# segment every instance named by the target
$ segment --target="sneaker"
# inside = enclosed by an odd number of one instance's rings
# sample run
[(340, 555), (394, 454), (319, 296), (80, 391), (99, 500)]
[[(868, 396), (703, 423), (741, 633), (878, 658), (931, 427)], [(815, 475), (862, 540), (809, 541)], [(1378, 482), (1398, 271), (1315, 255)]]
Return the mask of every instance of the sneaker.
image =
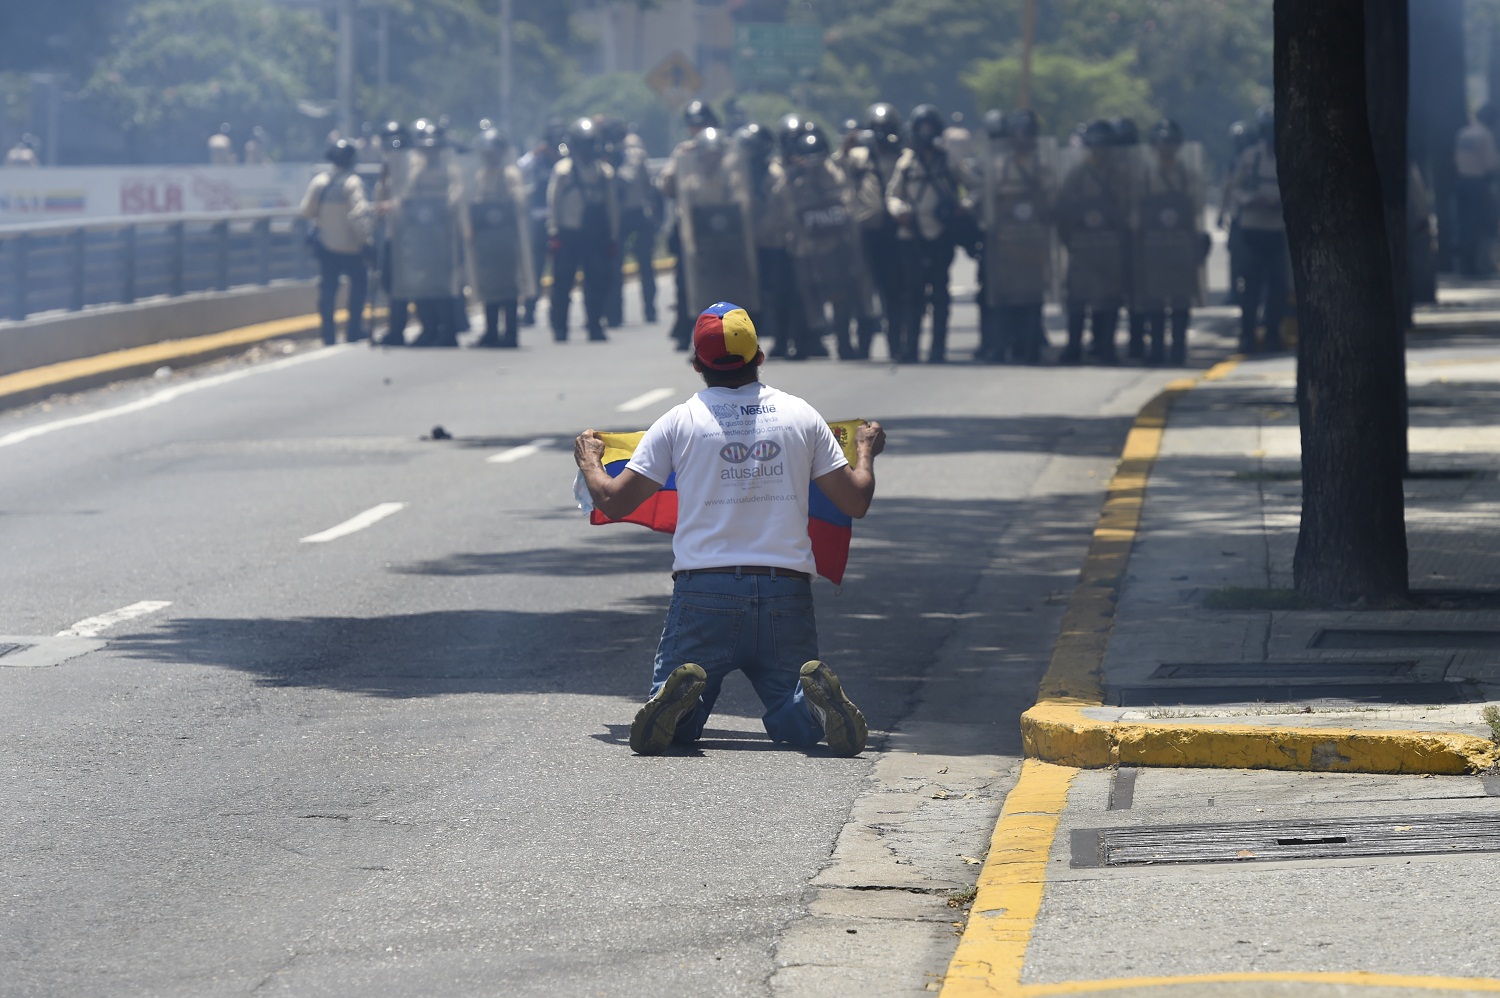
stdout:
[(634, 752), (644, 755), (661, 754), (672, 741), (678, 722), (696, 706), (706, 681), (706, 672), (697, 664), (687, 663), (676, 668), (669, 676), (662, 688), (638, 711), (631, 728), (629, 743)]
[(813, 659), (801, 667), (801, 683), (805, 697), (823, 724), (828, 747), (837, 755), (856, 756), (866, 747), (867, 725), (862, 714), (843, 692), (838, 678), (825, 663)]

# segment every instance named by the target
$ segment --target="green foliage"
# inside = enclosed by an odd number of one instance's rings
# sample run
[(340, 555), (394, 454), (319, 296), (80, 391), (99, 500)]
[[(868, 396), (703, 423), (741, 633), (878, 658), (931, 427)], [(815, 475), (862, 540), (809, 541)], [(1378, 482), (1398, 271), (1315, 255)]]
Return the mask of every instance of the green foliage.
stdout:
[[(176, 145), (191, 139), (201, 151), (205, 140), (223, 121), (244, 129), (261, 123), (274, 135), (306, 131), (298, 113), (298, 100), (332, 91), (333, 39), (321, 18), (285, 6), (244, 0), (147, 0), (129, 12), (107, 57), (98, 65), (81, 96), (128, 129), (158, 145)], [(263, 58), (266, 52), (276, 52), (276, 59)]]
[[(1093, 118), (1124, 116), (1143, 124), (1157, 119), (1161, 112), (1152, 104), (1150, 83), (1132, 73), (1135, 58), (1132, 52), (1122, 52), (1107, 60), (1089, 60), (1052, 51), (1038, 51), (1033, 57), (1031, 106), (1038, 114), (1046, 130), (1063, 137), (1076, 125)], [(979, 62), (963, 79), (983, 107), (1013, 108), (1018, 105), (1021, 71), (1019, 55)]]

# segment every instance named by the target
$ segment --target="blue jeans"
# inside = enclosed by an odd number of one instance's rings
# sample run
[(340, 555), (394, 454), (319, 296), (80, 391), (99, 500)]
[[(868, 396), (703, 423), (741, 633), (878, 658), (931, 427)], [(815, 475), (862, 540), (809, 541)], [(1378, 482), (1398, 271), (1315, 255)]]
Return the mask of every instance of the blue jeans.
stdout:
[(320, 276), (318, 300), (322, 340), (327, 346), (336, 342), (334, 315), (340, 277), (347, 277), (349, 285), (346, 339), (352, 342), (363, 338), (363, 318), (368, 286), (368, 272), (366, 262), (360, 253), (336, 253), (324, 249), (319, 252)]
[(823, 727), (806, 702), (800, 683), (800, 667), (818, 656), (816, 626), (810, 582), (785, 576), (737, 575), (722, 573), (681, 573), (675, 582), (673, 596), (655, 660), (651, 696), (656, 694), (673, 670), (686, 662), (696, 663), (708, 674), (698, 707), (682, 717), (673, 740), (680, 743), (698, 741), (727, 674), (738, 669), (744, 672), (764, 705), (763, 726), (773, 740), (807, 748), (823, 738)]

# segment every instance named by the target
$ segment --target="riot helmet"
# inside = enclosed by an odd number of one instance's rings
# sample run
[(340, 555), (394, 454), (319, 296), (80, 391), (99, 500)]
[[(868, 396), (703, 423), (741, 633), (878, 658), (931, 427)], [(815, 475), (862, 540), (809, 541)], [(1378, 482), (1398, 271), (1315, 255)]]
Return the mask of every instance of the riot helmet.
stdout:
[(1157, 146), (1170, 145), (1180, 146), (1184, 140), (1182, 128), (1175, 120), (1164, 118), (1154, 124), (1150, 134), (1152, 143)]
[(1114, 135), (1113, 145), (1124, 147), (1137, 145), (1140, 141), (1139, 131), (1133, 119), (1126, 117), (1117, 117), (1110, 122)]
[(355, 161), (356, 151), (354, 144), (345, 139), (340, 138), (332, 143), (325, 152), (325, 159), (339, 170), (349, 170)]
[(1244, 150), (1255, 143), (1256, 135), (1244, 120), (1234, 121), (1229, 130), (1229, 136), (1233, 150), (1236, 156)]
[(480, 134), (476, 142), (476, 147), (480, 154), (488, 159), (498, 159), (505, 156), (510, 148), (509, 139), (497, 129), (488, 126)]
[(866, 111), (865, 126), (872, 134), (876, 145), (893, 152), (900, 148), (902, 123), (900, 113), (893, 104), (881, 102), (871, 105)]
[(912, 145), (916, 147), (932, 147), (945, 130), (946, 122), (938, 108), (931, 104), (921, 104), (913, 110), (909, 125)]
[(815, 125), (799, 134), (793, 143), (791, 155), (793, 159), (805, 163), (815, 163), (823, 161), (829, 155), (829, 144), (823, 131)]
[(700, 100), (693, 100), (684, 108), (683, 115), (684, 122), (691, 131), (710, 127), (716, 127), (720, 124), (718, 118), (711, 106)]
[(613, 166), (620, 166), (624, 161), (628, 131), (626, 123), (620, 119), (604, 117), (599, 123), (600, 139), (604, 156)]
[(735, 139), (749, 161), (756, 163), (765, 163), (775, 150), (776, 142), (769, 129), (759, 123), (751, 122), (738, 130), (735, 134)]
[(568, 129), (566, 143), (569, 155), (576, 159), (587, 162), (597, 158), (600, 150), (600, 129), (591, 117), (583, 117), (576, 120)]
[(1082, 143), (1086, 148), (1093, 149), (1105, 147), (1115, 144), (1115, 129), (1107, 119), (1095, 119), (1082, 127), (1081, 134)]
[(1006, 117), (1006, 131), (1013, 141), (1020, 139), (1035, 141), (1039, 135), (1040, 129), (1040, 123), (1037, 115), (1032, 109), (1018, 109), (1009, 113)]
[(813, 124), (800, 114), (794, 112), (786, 115), (779, 121), (776, 135), (778, 148), (783, 158), (789, 157), (792, 153), (792, 148), (798, 138)]
[(412, 145), (411, 134), (406, 126), (395, 120), (390, 120), (382, 128), (380, 134), (382, 144), (386, 149), (394, 150), (408, 148)]
[(983, 115), (983, 125), (986, 133), (991, 140), (999, 140), (1005, 138), (1009, 132), (1007, 115), (999, 109), (990, 109)]

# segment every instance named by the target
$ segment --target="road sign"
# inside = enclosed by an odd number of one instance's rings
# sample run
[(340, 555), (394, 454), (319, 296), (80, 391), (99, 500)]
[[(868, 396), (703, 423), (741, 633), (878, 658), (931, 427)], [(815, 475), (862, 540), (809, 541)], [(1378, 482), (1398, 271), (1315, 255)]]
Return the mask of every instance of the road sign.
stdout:
[(735, 25), (733, 72), (739, 86), (778, 87), (804, 81), (815, 76), (822, 60), (824, 47), (822, 26), (816, 24), (740, 23)]
[(676, 108), (685, 104), (702, 85), (702, 78), (693, 64), (681, 51), (674, 51), (646, 75), (646, 82), (669, 107)]

